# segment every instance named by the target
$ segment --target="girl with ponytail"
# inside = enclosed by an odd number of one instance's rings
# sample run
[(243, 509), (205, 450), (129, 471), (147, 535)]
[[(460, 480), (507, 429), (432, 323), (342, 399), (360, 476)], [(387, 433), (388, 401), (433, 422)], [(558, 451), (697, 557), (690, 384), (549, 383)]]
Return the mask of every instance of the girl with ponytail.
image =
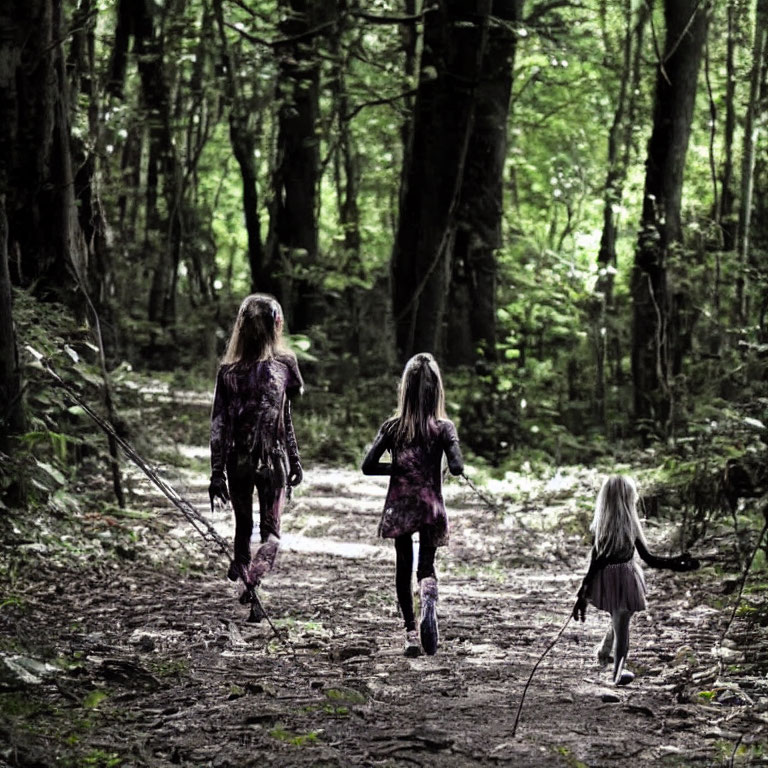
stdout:
[[(442, 494), (442, 456), (446, 456), (450, 472), (456, 476), (464, 470), (455, 426), (446, 417), (444, 392), (438, 364), (432, 355), (422, 352), (410, 359), (405, 367), (400, 384), (398, 408), (395, 416), (382, 425), (362, 464), (362, 472), (367, 475), (390, 475), (390, 482), (378, 531), (380, 536), (394, 539), (396, 555), (396, 591), (406, 630), (406, 656), (418, 656), (422, 649), (431, 656), (437, 651), (439, 639), (436, 611), (437, 585), (434, 562), (437, 547), (446, 544), (448, 539), (448, 521)], [(419, 537), (417, 576), (420, 594), (420, 631), (416, 631), (411, 584), (413, 555), (412, 537), (415, 532)], [(391, 454), (391, 463), (379, 461), (386, 450)]]
[[(217, 374), (211, 423), (210, 446), (212, 472), (209, 493), (212, 508), (215, 499), (225, 503), (231, 499), (235, 517), (234, 558), (227, 575), (233, 581), (240, 579), (249, 587), (255, 587), (273, 566), (279, 545), (281, 511), (291, 488), (301, 482), (303, 476), (291, 414), (291, 400), (303, 392), (303, 383), (295, 356), (282, 344), (283, 314), (278, 302), (267, 294), (253, 294), (244, 299), (238, 312), (225, 354)], [(251, 558), (251, 538), (253, 530), (253, 489), (258, 495), (260, 546)], [(261, 621), (257, 603), (253, 603), (249, 620)], [(246, 588), (240, 602), (247, 602), (251, 593)]]

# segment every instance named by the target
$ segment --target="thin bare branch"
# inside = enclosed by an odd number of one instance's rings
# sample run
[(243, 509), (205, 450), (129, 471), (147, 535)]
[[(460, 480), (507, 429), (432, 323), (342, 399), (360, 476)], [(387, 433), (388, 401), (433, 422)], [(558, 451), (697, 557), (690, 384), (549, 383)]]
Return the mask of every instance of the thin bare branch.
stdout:
[(337, 23), (335, 19), (323, 23), (296, 35), (272, 40), (257, 36), (243, 29), (238, 26), (225, 21), (225, 26), (234, 30), (251, 43), (273, 48), (309, 39), (319, 34)]
[(392, 15), (378, 15), (369, 13), (362, 11), (353, 11), (349, 14), (353, 17), (362, 19), (375, 24), (403, 24), (416, 23), (422, 21), (426, 15), (439, 9), (436, 4), (424, 9), (421, 13), (410, 15), (402, 15), (398, 16)]
[(343, 116), (344, 121), (350, 121), (365, 108), (378, 105), (391, 104), (401, 99), (415, 95), (419, 89), (415, 87), (389, 97), (384, 97), (360, 103), (353, 108), (350, 112)]

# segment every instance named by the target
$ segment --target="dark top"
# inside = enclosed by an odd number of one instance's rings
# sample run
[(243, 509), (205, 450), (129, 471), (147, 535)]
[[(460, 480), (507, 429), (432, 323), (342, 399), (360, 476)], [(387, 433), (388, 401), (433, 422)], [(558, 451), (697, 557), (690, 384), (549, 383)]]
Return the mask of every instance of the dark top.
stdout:
[(290, 399), (303, 392), (303, 382), (296, 359), (289, 355), (284, 354), (268, 360), (248, 361), (222, 365), (217, 374), (211, 421), (210, 449), (212, 473), (223, 473), (231, 453), (250, 454), (257, 462), (272, 463), (275, 453), (287, 454), (289, 461), (298, 461), (298, 448), (291, 418)]
[[(441, 460), (445, 453), (451, 474), (458, 475), (463, 471), (463, 462), (455, 426), (449, 419), (431, 421), (428, 437), (402, 446), (395, 446), (394, 435), (395, 420), (389, 420), (381, 427), (362, 464), (362, 472), (367, 475), (390, 475), (390, 481), (378, 534), (386, 538), (394, 538), (403, 534), (432, 529), (427, 532), (431, 543), (436, 546), (446, 543), (448, 533), (447, 516), (442, 495)], [(385, 451), (390, 451), (392, 458), (391, 464), (379, 461)]]

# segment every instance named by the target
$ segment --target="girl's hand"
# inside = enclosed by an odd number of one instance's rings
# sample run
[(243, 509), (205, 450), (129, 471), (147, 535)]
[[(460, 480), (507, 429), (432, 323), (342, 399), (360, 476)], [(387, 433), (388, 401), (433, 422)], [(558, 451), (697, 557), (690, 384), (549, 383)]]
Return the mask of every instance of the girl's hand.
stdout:
[(698, 559), (692, 557), (689, 552), (686, 552), (672, 560), (671, 567), (672, 570), (682, 572), (697, 570), (700, 566)]
[(303, 471), (299, 461), (297, 460), (291, 462), (288, 482), (291, 487), (295, 487), (301, 483), (303, 479)]
[(578, 594), (576, 603), (573, 608), (572, 616), (575, 621), (580, 621), (584, 622), (587, 608), (587, 600), (582, 594)]
[(225, 477), (224, 477), (223, 473), (214, 473), (211, 477), (209, 488), (209, 495), (212, 512), (214, 508), (214, 502), (217, 498), (223, 505), (229, 502), (230, 498)]

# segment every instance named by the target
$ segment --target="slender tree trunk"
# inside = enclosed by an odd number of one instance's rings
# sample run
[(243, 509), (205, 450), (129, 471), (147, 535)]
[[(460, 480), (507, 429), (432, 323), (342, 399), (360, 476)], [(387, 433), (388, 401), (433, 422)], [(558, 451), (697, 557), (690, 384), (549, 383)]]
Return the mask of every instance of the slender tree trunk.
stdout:
[(481, 1), (477, 13), (466, 13), (460, 0), (441, 0), (437, 8), (426, 17), (424, 24), (424, 45), (411, 139), (403, 170), (399, 219), (392, 257), (392, 284), (397, 348), (399, 357), (405, 360), (417, 351), (441, 352), (443, 325), (450, 282), (451, 255), (456, 228), (456, 215), (460, 200), (470, 139), (473, 128), (477, 85), (487, 41), (492, 0)]
[(130, 39), (134, 32), (133, 16), (134, 12), (135, 0), (118, 0), (115, 15), (115, 33), (110, 55), (109, 78), (107, 85), (107, 91), (113, 98), (122, 99), (126, 74), (128, 51)]
[[(26, 431), (26, 420), (23, 406), (20, 368), (12, 316), (12, 299), (10, 275), (8, 265), (8, 223), (5, 210), (5, 193), (0, 191), (0, 401), (3, 405), (0, 414), (0, 453), (13, 457), (16, 451), (16, 439)], [(4, 501), (8, 504), (14, 506), (23, 504), (25, 499), (25, 484), (20, 476), (13, 485), (6, 491)], [(8, 76), (0, 62), (0, 93)], [(6, 181), (0, 176), (0, 186)]]
[(248, 260), (251, 276), (251, 291), (274, 292), (273, 281), (268, 269), (261, 237), (261, 226), (258, 203), (257, 171), (255, 154), (256, 146), (256, 134), (250, 119), (253, 113), (252, 105), (246, 104), (238, 84), (235, 61), (226, 34), (221, 0), (215, 0), (214, 7), (220, 38), (225, 81), (224, 91), (229, 111), (230, 140), (234, 155), (240, 169), (243, 192), (243, 207), (248, 243)]
[[(157, 18), (158, 10), (150, 0), (138, 0), (133, 19), (137, 61), (141, 85), (142, 102), (148, 117), (149, 152), (146, 199), (147, 213), (147, 245), (150, 253), (154, 251), (157, 255), (152, 277), (148, 307), (148, 319), (170, 327), (175, 321), (176, 281), (181, 254), (183, 226), (183, 191), (181, 186), (182, 176), (172, 139), (170, 90), (164, 65), (165, 53), (165, 40)], [(157, 207), (162, 182), (167, 212), (162, 215)], [(174, 8), (169, 8), (168, 14), (176, 12)]]
[(722, 181), (720, 199), (720, 207), (716, 214), (716, 220), (722, 234), (722, 246), (724, 251), (729, 252), (734, 250), (736, 229), (733, 210), (734, 204), (733, 177), (733, 146), (736, 121), (735, 106), (735, 94), (736, 76), (734, 63), (736, 46), (734, 27), (735, 0), (729, 0), (727, 7), (726, 75), (725, 108), (725, 114), (723, 140), (723, 151), (724, 155), (722, 173)]
[(75, 175), (75, 193), (80, 226), (83, 232), (87, 249), (89, 270), (87, 274), (81, 276), (97, 311), (102, 319), (110, 320), (108, 297), (113, 291), (111, 260), (107, 240), (107, 222), (100, 194), (100, 172), (98, 161), (104, 145), (101, 127), (99, 93), (95, 63), (95, 44), (96, 12), (92, 0), (81, 0), (72, 22), (73, 30), (69, 61), (69, 69), (72, 79), (71, 89), (73, 93), (72, 108), (77, 109), (78, 95), (84, 96), (87, 104), (89, 139), (87, 143), (78, 137), (73, 137), (72, 142), (77, 152), (83, 159)]
[(750, 250), (750, 234), (752, 215), (756, 151), (759, 128), (758, 116), (761, 75), (766, 64), (766, 54), (768, 46), (768, 0), (758, 0), (755, 15), (755, 28), (752, 53), (752, 69), (750, 79), (750, 90), (744, 122), (744, 134), (741, 169), (740, 200), (737, 242), (740, 268), (737, 283), (737, 309), (739, 322), (744, 324), (749, 322), (749, 297), (748, 293), (749, 273), (751, 267)]
[[(400, 33), (404, 55), (404, 65), (403, 69), (404, 75), (404, 90), (412, 88), (417, 69), (418, 57), (418, 44), (419, 36), (418, 25), (414, 22), (400, 24)], [(402, 147), (406, 150), (411, 133), (412, 116), (415, 100), (413, 96), (409, 95), (404, 98), (404, 107), (407, 116), (401, 126)], [(405, 0), (405, 14), (413, 18), (421, 9), (421, 0)]]
[(622, 53), (622, 66), (619, 76), (619, 85), (614, 116), (609, 132), (607, 157), (608, 169), (606, 176), (603, 209), (603, 227), (597, 260), (599, 269), (595, 289), (595, 319), (593, 323), (593, 341), (595, 350), (596, 378), (594, 400), (595, 421), (605, 428), (605, 363), (606, 357), (613, 344), (612, 323), (609, 318), (615, 313), (613, 290), (617, 264), (616, 244), (617, 234), (617, 209), (621, 202), (629, 164), (640, 76), (640, 55), (644, 30), (648, 15), (647, 6), (641, 6), (635, 16), (632, 11), (632, 3), (625, 2), (626, 25)]
[(139, 209), (140, 163), (142, 152), (143, 131), (135, 124), (131, 130), (130, 127), (121, 153), (119, 191), (117, 202), (118, 218), (118, 226), (124, 243), (133, 244), (137, 238), (139, 223)]
[(631, 280), (631, 292), (633, 303), (632, 341), (632, 369), (634, 388), (634, 417), (639, 426), (646, 430), (651, 421), (668, 433), (674, 416), (674, 400), (669, 374), (679, 371), (686, 345), (686, 334), (680, 328), (691, 328), (686, 316), (686, 297), (680, 293), (670, 294), (667, 271), (670, 254), (675, 254), (682, 260), (681, 200), (685, 162), (691, 126), (698, 74), (707, 28), (708, 7), (697, 0), (665, 0), (666, 40), (657, 76), (652, 133), (648, 147), (642, 217)]

